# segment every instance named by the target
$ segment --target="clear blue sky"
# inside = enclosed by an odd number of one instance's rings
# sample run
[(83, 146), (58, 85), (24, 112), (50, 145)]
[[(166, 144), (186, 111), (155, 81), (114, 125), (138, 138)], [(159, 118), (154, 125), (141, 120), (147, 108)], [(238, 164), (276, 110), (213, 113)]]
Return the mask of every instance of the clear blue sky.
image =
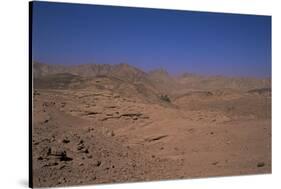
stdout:
[(213, 75), (250, 76), (267, 77), (271, 75), (271, 16), (265, 16), (226, 14), (168, 10), (133, 8), (59, 3), (35, 2), (33, 12), (33, 60), (53, 64), (71, 64), (102, 63), (115, 64), (123, 62), (133, 65), (147, 71), (158, 68), (163, 68), (173, 74), (188, 72)]

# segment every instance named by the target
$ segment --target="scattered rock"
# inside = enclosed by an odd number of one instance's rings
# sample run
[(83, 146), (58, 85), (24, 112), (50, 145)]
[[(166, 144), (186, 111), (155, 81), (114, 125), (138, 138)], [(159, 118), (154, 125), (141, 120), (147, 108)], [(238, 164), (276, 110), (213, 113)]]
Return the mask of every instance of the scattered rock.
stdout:
[(100, 121), (105, 121), (109, 119), (118, 119), (122, 117), (120, 116), (110, 116), (100, 119)]
[(116, 135), (115, 134), (114, 131), (111, 131), (111, 135), (112, 137)]
[(62, 102), (61, 105), (62, 108), (64, 108), (66, 104), (65, 102)]
[(132, 167), (136, 167), (137, 166), (135, 162), (133, 162), (132, 165)]
[(93, 156), (91, 155), (87, 155), (87, 158), (91, 159)]
[(49, 147), (47, 151), (47, 155), (51, 155), (52, 151), (50, 147)]
[(93, 115), (100, 114), (100, 112), (87, 112), (86, 115)]
[(51, 162), (53, 163), (48, 163), (44, 165), (43, 166), (43, 167), (56, 166), (59, 164), (56, 162)]
[(89, 150), (87, 149), (86, 148), (83, 152), (87, 154), (89, 153)]
[(82, 146), (78, 146), (77, 149), (77, 150), (81, 150), (84, 149), (84, 146), (80, 145)]
[(63, 165), (59, 168), (61, 170), (62, 169), (66, 167), (67, 166)]
[(73, 159), (67, 156), (67, 155), (66, 151), (61, 151), (63, 152), (58, 152), (54, 154), (50, 153), (49, 155), (56, 156), (58, 157), (60, 161), (72, 161)]
[(190, 133), (192, 133), (196, 130), (193, 128), (192, 128), (188, 129), (189, 134)]
[(35, 90), (33, 94), (35, 95), (33, 96), (40, 95), (40, 93), (39, 92)]
[(58, 184), (61, 184), (66, 182), (66, 178), (62, 177), (64, 178), (60, 178), (58, 182)]
[(88, 128), (88, 132), (94, 131), (94, 128)]
[(67, 138), (68, 137), (64, 138), (62, 142), (65, 143), (69, 143), (71, 141)]
[(162, 135), (158, 136), (145, 139), (145, 141), (151, 142), (155, 141), (168, 137), (168, 135)]
[(212, 163), (212, 165), (216, 165), (220, 162), (216, 161)]
[(126, 114), (122, 114), (121, 116), (128, 117), (139, 117), (143, 115), (140, 113), (124, 113)]
[(84, 141), (82, 140), (80, 140), (78, 144), (77, 150), (81, 151), (82, 150), (85, 148)]
[(264, 167), (265, 165), (265, 163), (263, 162), (259, 162), (258, 164), (257, 162), (257, 167)]
[(94, 165), (98, 167), (101, 165), (101, 161), (98, 160), (94, 162)]

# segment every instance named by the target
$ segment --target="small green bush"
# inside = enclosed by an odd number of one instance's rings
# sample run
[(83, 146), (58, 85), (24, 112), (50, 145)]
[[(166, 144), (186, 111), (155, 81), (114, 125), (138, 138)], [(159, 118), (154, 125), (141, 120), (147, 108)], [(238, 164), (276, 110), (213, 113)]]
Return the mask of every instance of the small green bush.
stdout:
[(168, 95), (162, 95), (161, 94), (160, 99), (166, 102), (171, 102), (171, 101)]

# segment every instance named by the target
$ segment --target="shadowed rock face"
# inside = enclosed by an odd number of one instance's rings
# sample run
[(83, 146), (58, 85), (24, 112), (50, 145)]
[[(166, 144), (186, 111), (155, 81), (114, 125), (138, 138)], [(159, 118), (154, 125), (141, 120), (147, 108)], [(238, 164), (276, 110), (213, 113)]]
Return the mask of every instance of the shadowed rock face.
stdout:
[(67, 66), (34, 63), (33, 98), (33, 133), (32, 137), (33, 153), (34, 187), (64, 186), (90, 184), (143, 181), (154, 180), (247, 174), (266, 173), (271, 173), (271, 91), (269, 79), (213, 77), (200, 76), (192, 74), (185, 74), (180, 77), (171, 76), (162, 69), (147, 73), (126, 64), (114, 65), (89, 65)]

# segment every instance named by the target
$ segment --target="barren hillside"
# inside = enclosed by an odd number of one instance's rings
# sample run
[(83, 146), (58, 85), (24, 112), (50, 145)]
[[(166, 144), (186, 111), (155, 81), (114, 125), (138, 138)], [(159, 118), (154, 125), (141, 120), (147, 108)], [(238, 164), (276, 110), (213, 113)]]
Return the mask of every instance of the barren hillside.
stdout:
[(157, 70), (147, 73), (139, 69), (126, 64), (112, 65), (103, 65), (95, 64), (91, 65), (63, 66), (34, 63), (33, 126), (33, 134), (32, 138), (33, 150), (34, 186), (39, 187), (102, 183), (127, 182), (168, 179), (172, 179), (232, 175), (271, 173), (271, 79), (237, 78), (185, 74), (179, 77), (172, 76), (163, 70)]

